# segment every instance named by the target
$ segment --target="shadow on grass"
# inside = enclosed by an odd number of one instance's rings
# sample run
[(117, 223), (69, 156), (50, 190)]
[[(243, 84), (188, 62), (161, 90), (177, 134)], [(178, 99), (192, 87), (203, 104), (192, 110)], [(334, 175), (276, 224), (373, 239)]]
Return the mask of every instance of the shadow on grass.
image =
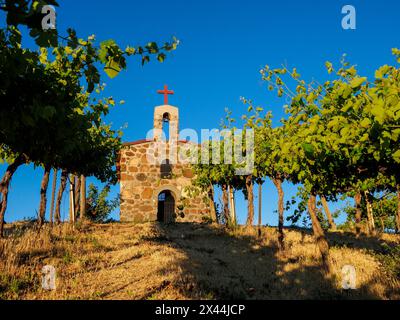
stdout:
[[(255, 236), (233, 235), (216, 226), (183, 223), (168, 225), (159, 224), (154, 226), (157, 230), (157, 236), (145, 240), (162, 243), (171, 246), (184, 253), (185, 259), (175, 262), (183, 275), (176, 285), (176, 289), (185, 297), (199, 299), (343, 299), (377, 299), (368, 289), (346, 291), (337, 288), (337, 280), (324, 274), (318, 260), (312, 265), (302, 263), (301, 257), (289, 257), (279, 251), (277, 242), (270, 241), (267, 245)], [(168, 270), (160, 270), (161, 274)]]
[[(354, 232), (344, 231), (325, 231), (326, 236), (329, 242), (330, 246), (342, 247), (346, 247), (350, 248), (371, 250), (377, 253), (382, 253), (382, 245), (387, 245), (393, 247), (399, 245), (399, 242), (391, 241), (387, 239), (383, 240), (380, 233), (377, 233), (377, 235), (370, 235), (363, 233), (357, 237)], [(299, 232), (303, 235), (313, 235), (312, 230), (306, 228), (298, 227), (286, 227), (285, 230), (291, 230)]]

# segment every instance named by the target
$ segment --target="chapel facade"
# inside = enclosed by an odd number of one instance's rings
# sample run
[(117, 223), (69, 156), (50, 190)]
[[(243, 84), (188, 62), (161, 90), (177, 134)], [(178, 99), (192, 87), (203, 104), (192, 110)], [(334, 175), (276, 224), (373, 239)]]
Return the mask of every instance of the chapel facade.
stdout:
[[(118, 159), (117, 168), (120, 184), (120, 222), (142, 222), (157, 221), (166, 223), (183, 221), (188, 222), (201, 222), (205, 217), (210, 216), (210, 208), (207, 196), (192, 185), (194, 175), (190, 165), (180, 161), (178, 155), (181, 148), (187, 148), (189, 142), (179, 140), (179, 108), (169, 105), (167, 95), (163, 105), (155, 107), (154, 114), (153, 137), (133, 142), (124, 143)], [(166, 94), (171, 92), (166, 90), (159, 92)], [(170, 127), (164, 131), (163, 127)]]

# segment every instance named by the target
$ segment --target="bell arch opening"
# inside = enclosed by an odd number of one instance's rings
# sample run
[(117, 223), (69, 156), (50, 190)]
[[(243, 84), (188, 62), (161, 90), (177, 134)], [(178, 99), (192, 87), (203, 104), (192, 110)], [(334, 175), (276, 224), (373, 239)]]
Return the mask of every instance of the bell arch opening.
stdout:
[(165, 112), (162, 117), (162, 130), (164, 134), (163, 136), (164, 136), (166, 141), (169, 141), (170, 133), (170, 127), (171, 115), (167, 112)]

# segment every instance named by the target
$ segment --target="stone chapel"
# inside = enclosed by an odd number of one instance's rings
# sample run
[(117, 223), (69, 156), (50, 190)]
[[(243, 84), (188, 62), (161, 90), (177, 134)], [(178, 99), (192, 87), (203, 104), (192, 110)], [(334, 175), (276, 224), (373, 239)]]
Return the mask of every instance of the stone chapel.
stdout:
[[(190, 142), (179, 140), (179, 109), (168, 104), (168, 94), (173, 94), (173, 91), (169, 91), (166, 85), (164, 90), (157, 92), (164, 94), (164, 105), (155, 107), (154, 114), (153, 137), (133, 142), (124, 143), (118, 159), (117, 168), (120, 185), (120, 222), (140, 222), (157, 221), (167, 223), (176, 221), (201, 222), (204, 216), (210, 216), (209, 204), (207, 198), (200, 192), (190, 193), (194, 176), (189, 164), (181, 163), (173, 156), (170, 160), (171, 154), (176, 155), (177, 150)], [(160, 146), (163, 146), (166, 152), (162, 152)], [(166, 130), (162, 127), (170, 127)]]

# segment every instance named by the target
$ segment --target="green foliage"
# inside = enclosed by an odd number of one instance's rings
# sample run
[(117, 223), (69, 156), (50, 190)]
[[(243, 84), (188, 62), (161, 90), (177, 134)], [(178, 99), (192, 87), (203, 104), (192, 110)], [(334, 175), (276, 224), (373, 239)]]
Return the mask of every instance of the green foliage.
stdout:
[[(57, 1), (47, 0), (36, 1), (24, 0), (13, 1), (5, 0), (0, 2), (0, 7), (7, 15), (7, 27), (0, 30), (0, 159), (9, 162), (19, 154), (27, 155), (28, 160), (38, 165), (42, 164), (56, 168), (66, 169), (70, 172), (96, 177), (102, 181), (113, 183), (117, 181), (115, 165), (121, 144), (121, 132), (112, 130), (110, 126), (102, 122), (104, 118), (116, 104), (112, 97), (103, 97), (101, 94), (105, 87), (102, 81), (102, 73), (98, 66), (103, 67), (106, 74), (113, 78), (127, 66), (127, 57), (137, 55), (142, 57), (142, 62), (148, 62), (153, 54), (161, 63), (165, 59), (166, 53), (176, 49), (179, 42), (176, 38), (162, 46), (152, 42), (143, 47), (121, 49), (113, 40), (104, 41), (97, 47), (95, 36), (90, 36), (86, 39), (80, 39), (72, 28), (68, 29), (66, 38), (59, 36), (56, 30), (42, 31), (41, 22), (43, 15), (40, 11), (44, 5), (58, 6)], [(22, 36), (18, 26), (26, 26), (39, 47), (37, 52), (22, 48)]]
[[(389, 192), (377, 192), (369, 197), (372, 207), (376, 228), (379, 230), (393, 231), (396, 228), (395, 223), (395, 217), (397, 210), (397, 198), (395, 193)], [(342, 208), (342, 212), (346, 214), (347, 220), (343, 225), (343, 229), (350, 230), (354, 227), (355, 215), (355, 208), (353, 203), (349, 202)], [(361, 217), (363, 225), (367, 223), (367, 211), (365, 197), (363, 197), (361, 203), (361, 209), (362, 215)], [(343, 198), (349, 196), (345, 194)]]
[(44, 5), (53, 5), (54, 7), (58, 7), (57, 1), (53, 0), (2, 0), (0, 3), (0, 9), (6, 13), (6, 21), (7, 25), (17, 27), (20, 25), (26, 26), (30, 30), (30, 35), (35, 41), (38, 46), (42, 47), (57, 46), (58, 38), (57, 30), (43, 30), (41, 24), (44, 15), (41, 12)]
[(379, 259), (386, 270), (396, 278), (398, 279), (400, 276), (400, 246), (390, 246), (386, 244), (382, 244), (382, 250), (383, 252), (376, 255), (378, 259)]
[(177, 205), (176, 209), (177, 209), (175, 213), (175, 218), (180, 217), (180, 218), (184, 218), (185, 216), (184, 210), (185, 208), (185, 204), (187, 203), (186, 199), (182, 199), (180, 200), (181, 204)]
[(38, 283), (37, 278), (37, 274), (29, 273), (22, 277), (12, 276), (4, 274), (0, 274), (0, 299), (17, 299), (24, 293), (28, 290), (37, 289)]
[(63, 264), (67, 265), (68, 264), (72, 263), (74, 260), (74, 258), (71, 252), (70, 251), (66, 251), (62, 257), (62, 260)]
[(81, 74), (69, 66), (74, 63), (69, 57), (61, 46), (53, 51), (54, 60), (50, 61), (47, 57), (47, 51), (43, 49), (40, 54), (23, 49), (13, 40), (19, 36), (19, 30), (10, 27), (6, 32), (0, 29), (0, 41), (6, 46), (1, 48), (0, 67), (0, 84), (2, 89), (0, 93), (1, 104), (0, 123), (0, 142), (6, 149), (9, 156), (13, 154), (24, 154), (33, 162), (37, 164), (46, 164), (56, 168), (65, 168), (69, 171), (89, 176), (93, 175), (104, 181), (116, 181), (116, 176), (113, 168), (120, 145), (120, 133), (112, 130), (109, 126), (103, 124), (101, 118), (109, 112), (109, 108), (114, 102), (110, 99), (99, 99), (92, 103), (88, 92), (82, 90), (79, 80)]
[[(29, 30), (37, 45), (42, 48), (46, 48), (51, 47), (56, 48), (60, 46), (60, 41), (65, 41), (67, 50), (78, 50), (77, 56), (81, 55), (80, 49), (89, 54), (84, 54), (77, 58), (83, 58), (86, 74), (94, 76), (90, 80), (98, 84), (97, 80), (98, 74), (95, 62), (100, 62), (104, 67), (104, 71), (111, 78), (115, 77), (121, 70), (126, 68), (126, 57), (137, 55), (141, 57), (142, 64), (150, 61), (150, 56), (154, 55), (159, 62), (163, 62), (166, 57), (166, 53), (176, 49), (180, 42), (175, 37), (171, 42), (167, 42), (163, 45), (159, 45), (154, 42), (150, 42), (146, 45), (136, 47), (128, 46), (123, 50), (112, 40), (103, 41), (98, 48), (93, 45), (94, 36), (90, 36), (87, 40), (79, 39), (73, 29), (68, 29), (66, 37), (60, 36), (57, 29), (43, 30), (41, 24), (44, 14), (40, 13), (45, 5), (52, 5), (58, 8), (58, 3), (54, 0), (4, 0), (0, 2), (0, 9), (6, 13), (6, 22), (8, 26), (12, 26), (16, 28), (19, 26), (26, 26)], [(89, 91), (94, 88), (94, 86), (89, 86)]]
[[(311, 192), (334, 196), (360, 187), (369, 179), (378, 179), (378, 172), (389, 180), (393, 177), (398, 184), (399, 143), (398, 138), (400, 101), (399, 90), (399, 69), (391, 66), (383, 66), (376, 73), (376, 79), (370, 83), (367, 78), (359, 76), (355, 67), (350, 65), (343, 59), (339, 70), (335, 71), (331, 63), (326, 64), (329, 73), (336, 73), (336, 79), (320, 84), (315, 81), (308, 84), (297, 77), (291, 77), (286, 67), (272, 70), (268, 67), (262, 70), (263, 78), (271, 89), (284, 93), (292, 102), (286, 106), (287, 119), (283, 120), (283, 126), (290, 135), (287, 146), (293, 156), (291, 178), (296, 177)], [(291, 90), (289, 85), (282, 79), (285, 74), (297, 85), (296, 90)], [(391, 182), (384, 186), (391, 189)]]
[[(388, 192), (398, 191), (400, 184), (400, 121), (400, 68), (393, 66), (384, 65), (376, 71), (374, 81), (359, 75), (356, 67), (349, 64), (344, 55), (338, 70), (328, 61), (325, 66), (332, 79), (321, 84), (315, 80), (310, 83), (302, 80), (296, 68), (290, 70), (285, 66), (274, 69), (267, 66), (260, 72), (269, 90), (274, 90), (279, 97), (284, 96), (290, 102), (284, 107), (287, 117), (281, 120), (281, 125), (272, 127), (272, 113), (263, 113), (264, 108), (254, 106), (252, 100), (242, 99), (248, 110), (242, 118), (245, 122), (244, 127), (255, 129), (255, 167), (252, 177), (261, 181), (265, 178), (282, 181), (287, 180), (295, 184), (300, 183), (298, 207), (289, 219), (294, 223), (300, 220), (303, 212), (307, 211), (307, 200), (310, 194), (324, 196), (330, 200), (336, 200), (341, 196), (350, 196), (367, 191), (371, 195), (372, 207), (378, 225), (383, 224), (387, 229), (393, 226), (396, 209), (394, 196), (386, 200), (375, 201), (373, 197), (383, 191)], [(206, 187), (210, 184), (234, 184), (233, 164), (229, 166), (197, 166), (198, 182)], [(322, 226), (328, 226), (322, 210), (317, 209), (317, 215)], [(224, 128), (232, 128), (233, 120), (228, 112)], [(349, 222), (355, 219), (353, 212), (348, 209)], [(393, 53), (398, 61), (400, 54), (398, 49), (394, 49)], [(238, 180), (237, 187), (243, 185), (243, 181)]]
[[(210, 185), (218, 185), (220, 186), (225, 185), (238, 186), (241, 180), (238, 176), (235, 175), (235, 164), (225, 164), (223, 160), (224, 160), (225, 148), (225, 143), (222, 139), (222, 141), (213, 141), (203, 142), (207, 146), (208, 144), (210, 159), (210, 163), (202, 163), (202, 156), (199, 152), (199, 159), (198, 164), (194, 165), (193, 168), (196, 178), (194, 182), (194, 185), (204, 190), (208, 189)], [(220, 163), (212, 163), (211, 156), (213, 153), (213, 151), (219, 152), (219, 156), (221, 160)]]
[(202, 222), (206, 224), (212, 224), (213, 222), (212, 218), (209, 216), (202, 216)]
[(101, 191), (95, 185), (91, 184), (89, 186), (87, 198), (87, 204), (86, 215), (91, 221), (99, 223), (102, 222), (106, 222), (108, 218), (112, 211), (118, 207), (120, 200), (119, 195), (115, 198), (111, 200), (106, 199), (109, 197), (110, 188), (107, 184)]
[[(291, 198), (291, 200), (286, 202), (286, 206), (285, 210), (289, 211), (293, 209), (292, 213), (285, 219), (289, 222), (294, 225), (298, 225), (301, 221), (301, 226), (309, 228), (311, 225), (311, 220), (308, 214), (307, 215), (308, 209), (309, 192), (301, 185), (298, 188), (296, 196)], [(317, 217), (321, 225), (324, 230), (328, 230), (330, 226), (328, 221), (323, 211), (322, 204), (321, 200), (319, 199), (316, 204), (317, 208)], [(337, 218), (339, 214), (339, 210), (332, 213), (333, 218)]]

